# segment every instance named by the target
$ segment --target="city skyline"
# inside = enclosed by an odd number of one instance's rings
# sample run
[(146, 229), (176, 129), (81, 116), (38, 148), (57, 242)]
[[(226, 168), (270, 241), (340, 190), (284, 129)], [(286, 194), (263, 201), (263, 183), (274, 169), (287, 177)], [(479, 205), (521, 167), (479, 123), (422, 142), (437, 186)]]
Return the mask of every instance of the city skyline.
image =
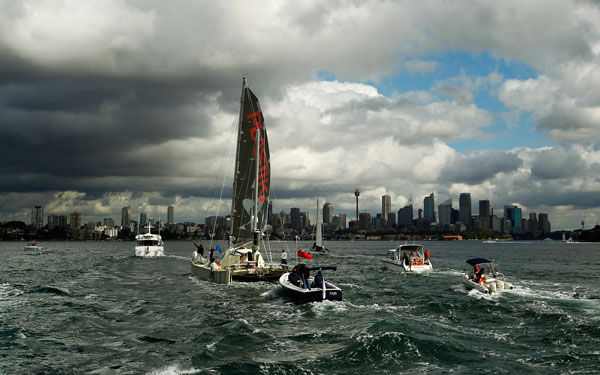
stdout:
[[(436, 205), (470, 191), (474, 202), (486, 198), (495, 208), (514, 204), (526, 212), (547, 212), (555, 229), (578, 229), (582, 220), (591, 225), (600, 222), (600, 93), (600, 3), (586, 1), (420, 2), (263, 2), (255, 8), (240, 0), (212, 6), (190, 1), (179, 2), (175, 13), (171, 4), (153, 1), (47, 2), (25, 1), (1, 4), (0, 75), (0, 156), (5, 161), (0, 168), (0, 220), (19, 220), (29, 224), (32, 207), (44, 207), (44, 215), (79, 212), (95, 220), (110, 216), (119, 222), (122, 206), (166, 221), (168, 205), (175, 207), (179, 220), (200, 222), (204, 217), (224, 213), (219, 191), (224, 186), (223, 198), (231, 195), (233, 168), (235, 155), (231, 134), (237, 123), (242, 75), (246, 78), (261, 103), (271, 151), (271, 198), (277, 207), (301, 207), (311, 213), (316, 199), (333, 203), (336, 211), (355, 219), (355, 188), (360, 189), (359, 210), (373, 214), (382, 211), (381, 196), (389, 195), (394, 208), (417, 196), (419, 209), (421, 198), (434, 192)], [(263, 20), (249, 32), (248, 19)]]

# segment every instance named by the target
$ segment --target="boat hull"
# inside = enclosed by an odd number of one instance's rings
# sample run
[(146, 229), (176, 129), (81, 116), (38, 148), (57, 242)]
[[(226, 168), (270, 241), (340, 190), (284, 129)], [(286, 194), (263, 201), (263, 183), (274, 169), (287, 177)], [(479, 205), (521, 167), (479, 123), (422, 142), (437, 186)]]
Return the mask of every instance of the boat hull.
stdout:
[[(326, 281), (325, 296), (323, 294), (323, 288), (313, 288), (309, 290), (304, 288), (298, 287), (290, 283), (288, 279), (289, 273), (285, 273), (279, 278), (279, 282), (284, 291), (285, 295), (294, 302), (299, 304), (315, 302), (321, 302), (325, 300), (334, 301), (342, 301), (343, 297), (342, 290), (336, 286)], [(310, 282), (314, 281), (313, 280), (312, 276), (309, 281)]]
[(231, 273), (229, 269), (225, 269), (213, 270), (208, 265), (192, 262), (191, 263), (191, 271), (193, 276), (199, 279), (204, 280), (211, 281), (215, 283), (224, 284), (228, 284), (232, 282), (232, 278)]
[(388, 259), (382, 259), (385, 268), (392, 271), (403, 271), (409, 273), (422, 273), (427, 272), (432, 270), (432, 266), (431, 263), (427, 264), (423, 264), (415, 265), (410, 266), (406, 265), (400, 261), (395, 261)]
[(477, 283), (467, 275), (463, 275), (463, 284), (469, 289), (474, 289), (479, 291), (483, 293), (489, 294), (497, 292), (504, 290), (508, 290), (513, 289), (513, 285), (510, 283), (502, 280), (496, 279), (487, 279), (485, 283), (481, 284)]
[(43, 246), (30, 245), (26, 245), (25, 247), (24, 245), (24, 250), (37, 250), (35, 251), (43, 250)]
[(138, 257), (153, 257), (164, 256), (164, 247), (162, 246), (136, 246), (134, 251), (134, 255)]

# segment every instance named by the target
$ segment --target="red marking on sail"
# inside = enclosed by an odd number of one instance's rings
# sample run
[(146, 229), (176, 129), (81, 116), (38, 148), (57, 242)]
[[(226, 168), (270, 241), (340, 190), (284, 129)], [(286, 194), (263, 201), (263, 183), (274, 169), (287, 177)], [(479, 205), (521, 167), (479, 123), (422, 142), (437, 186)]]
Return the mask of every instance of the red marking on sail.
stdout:
[[(269, 189), (268, 185), (270, 174), (268, 163), (267, 151), (265, 147), (265, 138), (260, 138), (258, 163), (259, 161), (258, 179), (257, 183), (259, 191), (258, 194), (258, 198), (261, 203), (268, 199), (269, 195)], [(259, 110), (246, 116), (248, 120), (252, 119), (254, 126), (250, 131), (251, 137), (253, 141), (256, 141), (256, 132), (260, 129), (264, 129), (262, 113)], [(256, 149), (253, 153), (256, 159)]]

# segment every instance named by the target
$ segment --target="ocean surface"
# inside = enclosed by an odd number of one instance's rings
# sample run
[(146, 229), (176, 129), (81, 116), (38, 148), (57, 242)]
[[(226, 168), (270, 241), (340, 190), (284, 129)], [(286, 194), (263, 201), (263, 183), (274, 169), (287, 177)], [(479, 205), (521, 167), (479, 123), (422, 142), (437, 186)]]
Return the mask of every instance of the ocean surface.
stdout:
[[(382, 270), (381, 258), (396, 242), (327, 242), (331, 255), (315, 255), (310, 265), (336, 265), (339, 270), (324, 275), (344, 290), (344, 301), (296, 305), (287, 300), (278, 284), (265, 283), (218, 285), (192, 278), (190, 268), (192, 242), (166, 242), (164, 257), (149, 259), (132, 257), (134, 242), (47, 242), (42, 252), (24, 251), (25, 242), (0, 242), (0, 374), (487, 374), (600, 374), (600, 244), (549, 242), (504, 242), (493, 244), (472, 241), (423, 243), (430, 252), (434, 271), (424, 275), (409, 275)], [(473, 257), (493, 258), (516, 289), (489, 296), (464, 289), (460, 279), (467, 268), (466, 259)], [(270, 248), (278, 261), (282, 247), (294, 252), (294, 243), (270, 242)]]

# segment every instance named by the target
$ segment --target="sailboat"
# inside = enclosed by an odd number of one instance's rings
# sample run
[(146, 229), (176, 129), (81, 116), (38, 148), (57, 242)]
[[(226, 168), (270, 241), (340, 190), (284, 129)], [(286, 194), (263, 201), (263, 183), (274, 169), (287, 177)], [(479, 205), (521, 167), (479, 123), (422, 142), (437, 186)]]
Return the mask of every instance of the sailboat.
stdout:
[(311, 248), (311, 252), (319, 253), (324, 254), (329, 254), (331, 251), (323, 246), (323, 224), (319, 220), (319, 202), (317, 198), (316, 224), (315, 227), (316, 227), (315, 232), (315, 242)]
[(260, 245), (262, 237), (262, 229), (266, 223), (268, 202), (270, 189), (270, 156), (268, 140), (263, 116), (258, 99), (250, 89), (244, 76), (242, 87), (236, 158), (235, 162), (231, 216), (231, 233), (228, 247), (222, 254), (221, 258), (207, 261), (201, 257), (193, 258), (191, 266), (193, 275), (199, 278), (225, 284), (235, 281), (277, 281), (281, 275), (287, 271), (286, 266), (278, 263), (267, 263), (260, 252)]

